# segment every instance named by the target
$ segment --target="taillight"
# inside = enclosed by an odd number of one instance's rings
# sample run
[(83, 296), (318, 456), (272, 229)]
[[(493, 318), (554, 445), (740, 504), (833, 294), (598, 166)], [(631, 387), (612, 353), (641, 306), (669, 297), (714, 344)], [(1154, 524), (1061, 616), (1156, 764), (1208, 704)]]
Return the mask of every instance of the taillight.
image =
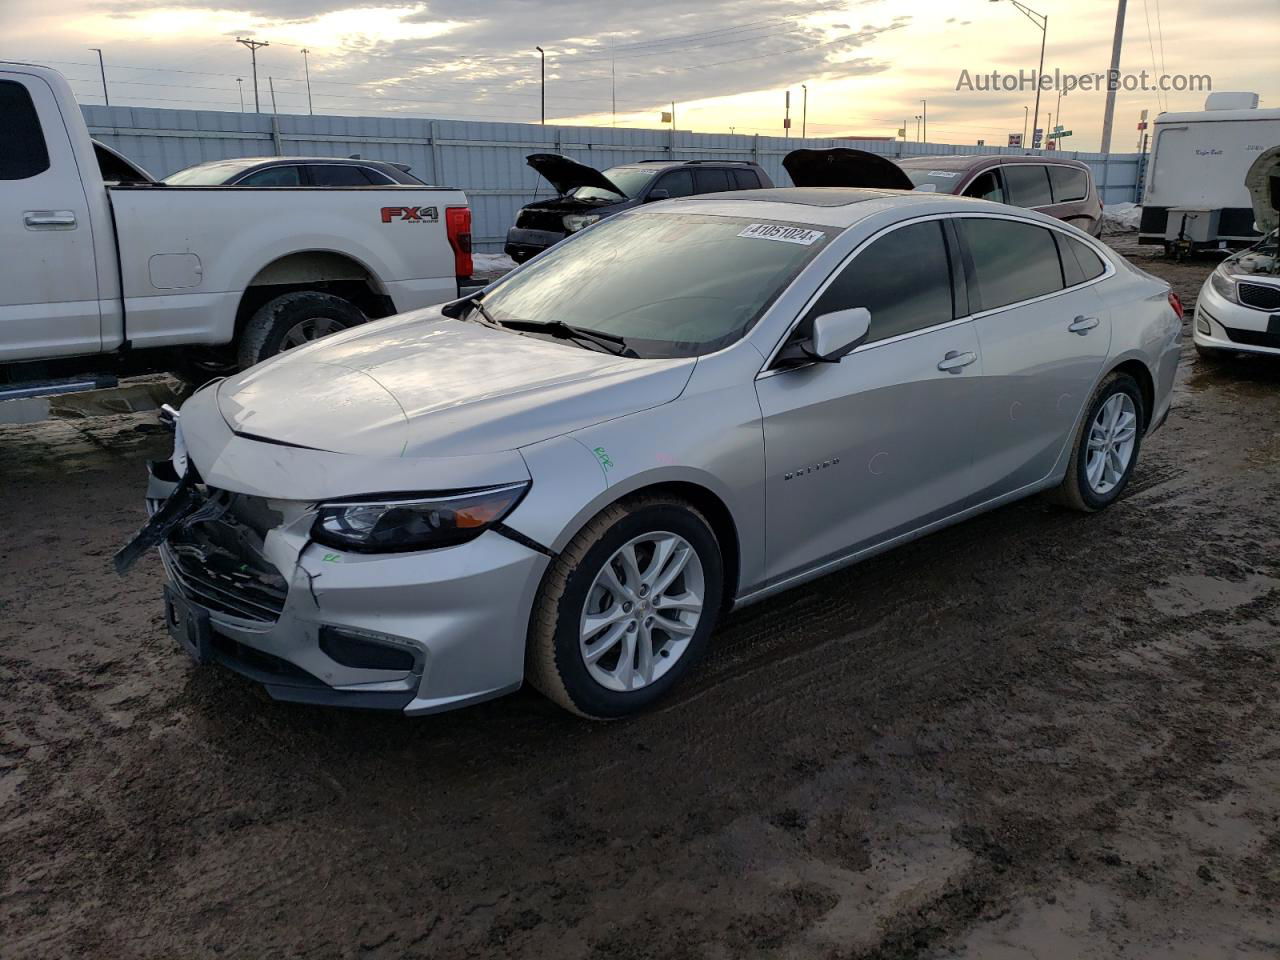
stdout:
[(455, 254), (455, 273), (458, 278), (468, 278), (473, 274), (472, 239), (471, 227), (472, 219), (470, 207), (447, 207), (445, 213), (445, 219), (448, 240)]
[(1168, 302), (1180, 320), (1184, 319), (1185, 311), (1182, 302), (1175, 292), (1171, 291), (1168, 295)]

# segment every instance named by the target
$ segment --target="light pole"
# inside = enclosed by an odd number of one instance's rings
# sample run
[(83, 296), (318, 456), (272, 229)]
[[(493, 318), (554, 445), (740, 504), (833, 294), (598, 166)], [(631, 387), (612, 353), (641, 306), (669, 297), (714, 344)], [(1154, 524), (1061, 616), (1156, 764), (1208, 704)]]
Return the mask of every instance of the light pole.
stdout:
[(534, 48), (540, 53), (541, 59), (541, 123), (545, 126), (545, 51), (539, 45)]
[(245, 111), (244, 105), (243, 84), (243, 78), (236, 77), (236, 80), (238, 87), (241, 111), (243, 114)]
[(921, 128), (921, 115), (915, 115), (915, 119), (917, 123), (917, 142), (921, 142), (921, 136), (920, 132)]
[(269, 46), (269, 42), (250, 39), (245, 39), (237, 37), (234, 41), (247, 47), (251, 52), (255, 110), (256, 113), (261, 113), (260, 107), (256, 66), (256, 52), (258, 48)]
[(807, 137), (807, 85), (802, 83), (802, 138)]
[(105, 76), (105, 67), (103, 61), (103, 54), (101, 48), (87, 48), (98, 53), (103, 89), (104, 101), (107, 106), (109, 106), (109, 100), (106, 77)]
[(304, 61), (304, 71), (306, 82), (308, 101), (309, 114), (314, 115), (309, 77), (309, 71), (308, 56), (309, 50), (303, 47), (301, 51)]
[[(1047, 15), (1038, 12), (1033, 10), (1017, 0), (1009, 0), (1017, 9), (1042, 31), (1042, 39), (1039, 66), (1036, 77), (1036, 93), (1034, 115), (1034, 120), (1031, 130), (1034, 145), (1035, 130), (1038, 126), (1041, 83), (1043, 72), (1045, 47), (1047, 36)], [(991, 0), (991, 2), (1000, 2), (1000, 0)]]
[(1119, 69), (1126, 5), (1126, 0), (1119, 0), (1118, 5), (1110, 68), (1108, 74), (1108, 82), (1100, 147), (1100, 152), (1105, 154), (1110, 152), (1116, 94), (1116, 87), (1119, 77)]
[(922, 115), (923, 129), (922, 142), (927, 142), (927, 100), (922, 98)]
[(1025, 148), (1029, 145), (1027, 138), (1027, 127), (1029, 115), (1029, 108), (1024, 105), (1024, 122), (1022, 142), (1022, 146)]

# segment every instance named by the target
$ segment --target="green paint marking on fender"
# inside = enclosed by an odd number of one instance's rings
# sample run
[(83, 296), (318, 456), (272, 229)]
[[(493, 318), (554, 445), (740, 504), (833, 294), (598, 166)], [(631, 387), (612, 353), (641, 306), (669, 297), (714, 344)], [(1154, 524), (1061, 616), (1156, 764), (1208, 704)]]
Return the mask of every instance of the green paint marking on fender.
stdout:
[(322, 562), (341, 563), (341, 555), (334, 553), (326, 553), (322, 558)]
[(593, 448), (593, 452), (602, 467), (606, 470), (613, 468), (614, 464), (604, 447)]

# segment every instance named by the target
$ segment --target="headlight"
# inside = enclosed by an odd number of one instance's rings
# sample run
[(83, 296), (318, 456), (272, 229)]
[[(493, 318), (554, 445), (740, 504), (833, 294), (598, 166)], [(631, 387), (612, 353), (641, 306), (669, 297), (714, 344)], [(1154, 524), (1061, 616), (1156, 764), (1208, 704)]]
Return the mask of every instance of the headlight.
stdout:
[(578, 231), (600, 220), (602, 215), (596, 214), (571, 214), (563, 216), (562, 220), (565, 230), (571, 233)]
[(1234, 304), (1239, 302), (1236, 290), (1236, 283), (1223, 270), (1221, 265), (1210, 274), (1210, 282), (1213, 289), (1221, 296)]
[(355, 552), (393, 552), (423, 550), (459, 544), (475, 538), (510, 512), (528, 489), (529, 483), (511, 485), (428, 498), (373, 502), (369, 501), (321, 504), (310, 535), (317, 543)]

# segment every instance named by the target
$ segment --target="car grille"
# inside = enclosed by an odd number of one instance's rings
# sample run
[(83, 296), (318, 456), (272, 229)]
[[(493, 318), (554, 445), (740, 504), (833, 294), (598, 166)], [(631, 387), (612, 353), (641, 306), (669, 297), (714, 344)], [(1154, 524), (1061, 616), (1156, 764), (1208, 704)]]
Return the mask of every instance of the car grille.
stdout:
[(520, 228), (542, 230), (560, 233), (565, 232), (562, 219), (563, 213), (549, 210), (524, 208), (520, 211), (517, 217), (516, 226)]
[(1238, 282), (1238, 293), (1240, 301), (1243, 305), (1262, 310), (1280, 310), (1280, 286), (1273, 286), (1247, 282)]
[[(1243, 330), (1224, 326), (1223, 328), (1230, 339), (1234, 342), (1246, 345), (1276, 349), (1280, 349), (1280, 329), (1275, 332)], [(1276, 324), (1272, 326), (1280, 326)]]
[(281, 518), (268, 509), (264, 501), (206, 487), (207, 502), (171, 535), (161, 549), (161, 556), (171, 579), (187, 598), (212, 611), (255, 622), (274, 623), (283, 611), (288, 591), (288, 582), (263, 555), (263, 542), (267, 531), (278, 524)]

